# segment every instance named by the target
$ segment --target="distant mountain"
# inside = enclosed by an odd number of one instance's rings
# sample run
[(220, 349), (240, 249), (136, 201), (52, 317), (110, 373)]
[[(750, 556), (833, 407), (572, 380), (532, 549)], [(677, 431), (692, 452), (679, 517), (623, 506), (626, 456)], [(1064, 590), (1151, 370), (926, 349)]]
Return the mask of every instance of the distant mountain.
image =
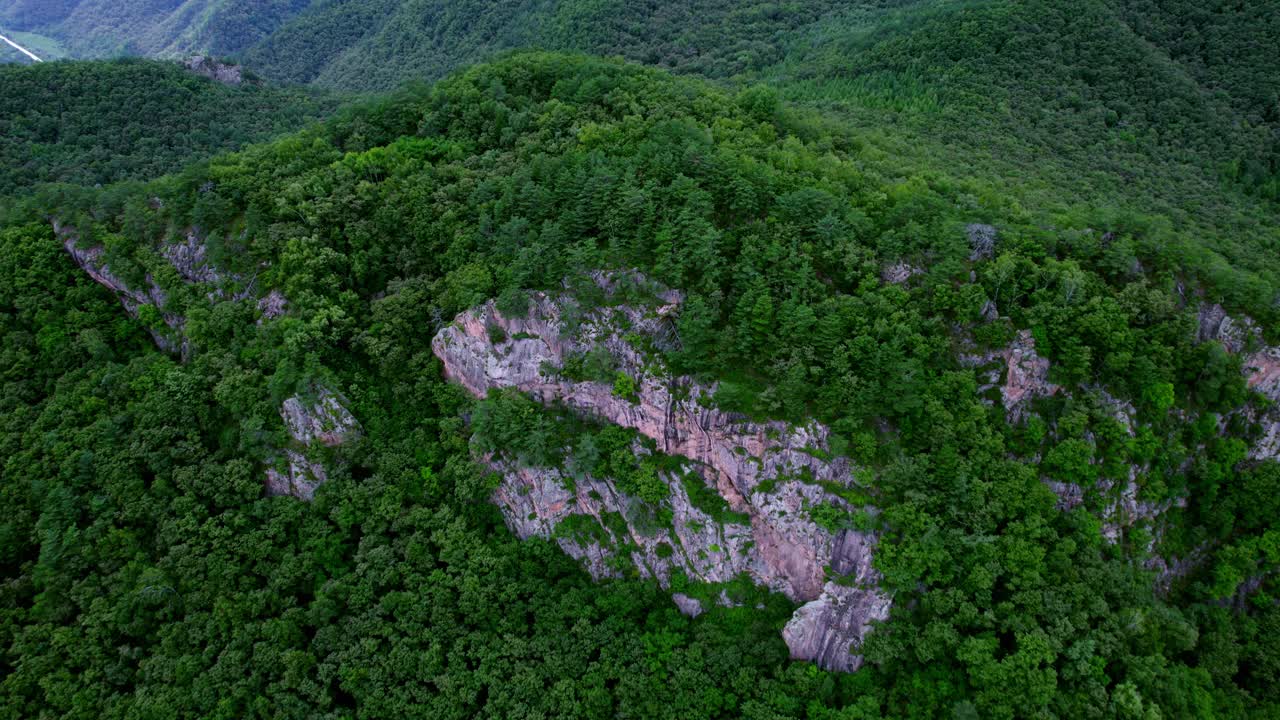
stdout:
[(311, 0), (15, 0), (5, 9), (0, 9), (0, 27), (36, 32), (58, 39), (77, 57), (98, 57), (118, 55), (171, 56), (199, 52), (224, 55), (237, 53), (266, 38), (287, 19), (311, 4)]

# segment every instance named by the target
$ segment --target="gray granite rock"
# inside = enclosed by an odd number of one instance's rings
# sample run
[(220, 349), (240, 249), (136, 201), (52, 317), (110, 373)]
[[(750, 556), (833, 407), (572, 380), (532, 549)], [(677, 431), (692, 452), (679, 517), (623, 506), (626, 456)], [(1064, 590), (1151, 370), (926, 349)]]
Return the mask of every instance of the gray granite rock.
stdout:
[[(720, 523), (692, 505), (679, 477), (663, 477), (671, 491), (665, 504), (673, 517), (672, 528), (655, 535), (631, 521), (635, 503), (606, 479), (580, 477), (569, 483), (559, 469), (519, 467), (501, 458), (486, 459), (504, 478), (494, 497), (515, 535), (555, 538), (568, 553), (581, 558), (596, 577), (613, 574), (620, 550), (629, 554), (620, 560), (664, 584), (674, 569), (703, 582), (724, 582), (744, 573), (760, 584), (805, 604), (830, 596), (828, 575), (862, 574), (859, 592), (839, 591), (838, 614), (808, 614), (794, 654), (835, 669), (857, 666), (830, 648), (857, 646), (870, 622), (886, 618), (891, 599), (876, 587), (871, 558), (876, 536), (846, 531), (837, 537), (813, 521), (807, 510), (826, 503), (853, 509), (825, 486), (854, 486), (853, 468), (847, 459), (829, 456), (829, 429), (817, 423), (758, 422), (717, 409), (709, 401), (716, 387), (666, 373), (660, 357), (647, 354), (627, 340), (639, 335), (659, 344), (668, 335), (682, 298), (678, 292), (660, 291), (654, 304), (608, 304), (587, 310), (567, 295), (533, 294), (524, 317), (506, 316), (491, 302), (464, 313), (434, 336), (433, 347), (448, 377), (480, 397), (495, 388), (517, 388), (545, 402), (558, 402), (584, 415), (633, 429), (654, 441), (663, 453), (688, 459), (686, 471), (695, 473), (722, 497), (728, 508), (746, 517), (747, 524)], [(619, 398), (606, 383), (568, 379), (560, 372), (567, 359), (601, 347), (620, 369), (638, 381), (635, 399)], [(593, 553), (584, 553), (586, 538), (566, 538), (555, 529), (570, 515), (588, 515), (597, 520), (604, 540)], [(619, 281), (613, 276), (598, 276), (596, 282), (608, 296)], [(604, 517), (621, 518), (624, 531)]]

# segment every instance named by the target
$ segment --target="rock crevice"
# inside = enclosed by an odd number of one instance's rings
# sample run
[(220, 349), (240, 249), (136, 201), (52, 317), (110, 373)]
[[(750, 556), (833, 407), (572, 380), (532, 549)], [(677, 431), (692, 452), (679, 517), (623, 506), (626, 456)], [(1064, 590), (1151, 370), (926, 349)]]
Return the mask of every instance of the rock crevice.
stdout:
[[(283, 456), (283, 471), (272, 466), (266, 470), (264, 483), (268, 494), (293, 496), (306, 500), (312, 499), (316, 489), (329, 478), (326, 465), (308, 455), (308, 448), (317, 440), (322, 446), (335, 447), (355, 439), (360, 433), (359, 424), (338, 394), (324, 386), (317, 386), (312, 397), (293, 396), (283, 402), (280, 412), (292, 441), (291, 445), (278, 451), (272, 462)], [(55, 220), (52, 224), (56, 236), (74, 262), (96, 282), (113, 292), (127, 312), (135, 318), (143, 318), (143, 306), (155, 307), (165, 327), (148, 327), (159, 349), (188, 359), (192, 349), (184, 332), (187, 318), (171, 307), (169, 294), (147, 273), (141, 287), (130, 283), (111, 270), (105, 258), (106, 252), (102, 246), (81, 247), (79, 233), (72, 227)], [(208, 302), (241, 301), (255, 297), (254, 281), (220, 270), (209, 261), (207, 245), (193, 228), (179, 240), (161, 245), (157, 250), (185, 283), (206, 286)], [(259, 322), (284, 315), (288, 302), (278, 290), (272, 290), (258, 300)]]
[[(850, 530), (833, 533), (812, 520), (809, 510), (828, 504), (853, 509), (838, 491), (855, 490), (854, 469), (847, 459), (829, 455), (829, 430), (815, 421), (800, 425), (754, 420), (718, 409), (711, 401), (716, 386), (668, 376), (660, 358), (633, 345), (638, 336), (657, 346), (668, 333), (682, 297), (665, 290), (649, 306), (614, 304), (585, 310), (567, 295), (532, 294), (527, 314), (519, 317), (502, 314), (492, 301), (462, 314), (435, 336), (432, 346), (448, 377), (481, 398), (494, 388), (515, 388), (547, 403), (556, 402), (594, 419), (630, 428), (655, 441), (661, 452), (689, 460), (687, 469), (715, 488), (729, 509), (744, 516), (747, 524), (721, 523), (694, 507), (678, 477), (666, 477), (673, 525), (655, 536), (635, 526), (628, 498), (604, 478), (574, 479), (574, 491), (558, 469), (523, 468), (489, 458), (504, 480), (494, 496), (512, 530), (521, 537), (555, 537), (564, 551), (583, 560), (596, 577), (611, 575), (619, 556), (594, 538), (557, 536), (556, 528), (572, 515), (591, 515), (611, 537), (622, 533), (630, 554), (620, 560), (662, 583), (677, 568), (696, 580), (722, 583), (745, 572), (755, 582), (804, 604), (784, 634), (794, 657), (813, 660), (830, 669), (855, 670), (861, 658), (851, 653), (875, 622), (887, 618), (891, 599), (875, 585), (879, 578), (872, 565), (876, 536)], [(634, 378), (637, 390), (631, 399), (618, 397), (609, 383), (566, 377), (566, 362), (601, 348), (609, 355), (618, 370)], [(600, 283), (608, 296), (614, 282), (603, 276)]]

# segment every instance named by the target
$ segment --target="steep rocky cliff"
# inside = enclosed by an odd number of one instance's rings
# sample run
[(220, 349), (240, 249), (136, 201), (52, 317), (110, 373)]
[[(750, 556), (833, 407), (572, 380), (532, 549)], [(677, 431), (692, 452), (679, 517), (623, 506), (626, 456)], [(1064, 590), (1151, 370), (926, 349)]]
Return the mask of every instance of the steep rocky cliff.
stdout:
[(337, 447), (355, 440), (361, 433), (360, 425), (341, 397), (325, 385), (316, 385), (310, 398), (292, 396), (282, 403), (280, 413), (294, 445), (283, 450), (287, 467), (283, 471), (271, 466), (266, 470), (266, 485), (268, 493), (276, 495), (291, 495), (304, 500), (312, 500), (315, 492), (328, 478), (328, 470), (324, 463), (311, 459), (306, 451), (316, 444), (328, 447)]
[[(1280, 348), (1266, 344), (1259, 326), (1250, 317), (1232, 318), (1220, 304), (1204, 303), (1197, 308), (1196, 342), (1217, 342), (1230, 354), (1239, 356), (1246, 386), (1272, 403), (1260, 406), (1251, 403), (1234, 412), (1259, 428), (1258, 438), (1248, 448), (1248, 460), (1259, 461), (1280, 457), (1280, 370)], [(1037, 353), (1034, 338), (1029, 330), (1021, 330), (1007, 348), (981, 354), (961, 354), (961, 364), (978, 369), (983, 391), (999, 388), (1001, 402), (1011, 423), (1026, 419), (1032, 400), (1067, 391), (1049, 381), (1050, 361)], [(1146, 468), (1130, 465), (1127, 477), (1120, 480), (1101, 479), (1088, 488), (1046, 477), (1042, 481), (1059, 497), (1058, 507), (1065, 511), (1084, 505), (1087, 493), (1093, 491), (1105, 499), (1099, 509), (1104, 539), (1117, 542), (1125, 529), (1144, 522), (1153, 528), (1150, 550), (1155, 550), (1162, 532), (1161, 518), (1172, 509), (1187, 506), (1187, 498), (1181, 497), (1156, 502), (1140, 498), (1139, 476)], [(1186, 558), (1167, 558), (1154, 554), (1147, 565), (1158, 571), (1157, 589), (1167, 589), (1170, 583), (1203, 560), (1205, 552), (1199, 551)], [(1135, 434), (1134, 405), (1109, 395), (1103, 387), (1085, 387), (1080, 389), (1094, 394), (1130, 437)]]
[(226, 85), (236, 86), (244, 82), (244, 74), (240, 65), (222, 62), (206, 55), (194, 55), (183, 61), (183, 66), (189, 71)]
[[(667, 374), (659, 357), (636, 346), (637, 337), (658, 344), (672, 332), (670, 322), (682, 299), (677, 292), (659, 290), (652, 304), (617, 304), (585, 309), (566, 295), (534, 294), (525, 316), (506, 316), (491, 302), (464, 313), (435, 336), (432, 347), (443, 362), (447, 376), (480, 397), (493, 388), (516, 388), (542, 401), (559, 403), (593, 419), (628, 427), (655, 441), (660, 452), (690, 460), (684, 470), (717, 492), (731, 512), (740, 514), (745, 523), (718, 521), (692, 504), (680, 477), (665, 476), (672, 520), (670, 528), (645, 527), (633, 519), (637, 499), (626, 496), (605, 478), (568, 483), (557, 468), (522, 468), (502, 459), (488, 459), (504, 476), (494, 499), (518, 536), (554, 537), (569, 554), (583, 559), (595, 576), (613, 575), (619, 558), (664, 584), (676, 567), (693, 579), (722, 583), (744, 572), (755, 582), (804, 603), (783, 633), (795, 657), (815, 660), (830, 669), (852, 670), (861, 659), (852, 653), (873, 622), (887, 618), (891, 599), (876, 587), (878, 576), (871, 563), (876, 537), (852, 529), (828, 530), (813, 520), (808, 511), (826, 504), (853, 509), (837, 490), (857, 488), (849, 461), (828, 455), (828, 429), (814, 421), (798, 427), (779, 422), (757, 422), (719, 410), (709, 401), (716, 388)], [(638, 389), (631, 399), (618, 396), (606, 382), (568, 378), (563, 371), (568, 360), (600, 348), (606, 349), (619, 371), (633, 378)], [(588, 533), (559, 531), (572, 516), (588, 516), (596, 521)], [(607, 295), (615, 293), (616, 276), (598, 278)], [(694, 613), (692, 598), (683, 597), (680, 605)]]
[[(113, 292), (130, 315), (138, 319), (143, 306), (155, 306), (167, 328), (149, 328), (158, 346), (163, 350), (185, 356), (191, 350), (183, 332), (186, 321), (180, 310), (172, 307), (169, 296), (150, 273), (145, 273), (141, 286), (133, 285), (111, 270), (105, 258), (105, 250), (101, 245), (82, 246), (80, 235), (75, 228), (54, 220), (53, 225), (56, 236), (73, 260), (93, 279)], [(256, 296), (254, 279), (222, 271), (209, 262), (207, 246), (195, 229), (189, 229), (180, 239), (161, 244), (157, 249), (161, 257), (170, 264), (184, 283), (204, 286), (209, 302), (224, 300), (237, 301)], [(264, 306), (260, 301), (259, 308), (265, 317), (273, 306)]]
[(81, 247), (79, 233), (72, 227), (64, 225), (55, 220), (53, 226), (55, 234), (75, 263), (95, 281), (113, 292), (130, 315), (138, 319), (143, 306), (152, 306), (158, 309), (168, 330), (152, 327), (148, 329), (159, 347), (167, 352), (185, 354), (187, 346), (182, 334), (185, 318), (176, 313), (165, 311), (169, 299), (150, 274), (146, 275), (142, 289), (132, 287), (110, 269), (104, 258), (105, 250), (100, 246)]
[[(327, 386), (317, 385), (306, 399), (297, 395), (284, 400), (280, 412), (292, 443), (268, 461), (284, 469), (272, 466), (266, 470), (264, 484), (269, 494), (290, 495), (306, 500), (312, 499), (316, 490), (328, 477), (327, 466), (309, 455), (309, 448), (316, 444), (335, 448), (360, 436), (360, 425), (339, 395)], [(141, 286), (132, 285), (109, 267), (102, 246), (82, 246), (77, 229), (54, 220), (53, 225), (56, 236), (75, 263), (97, 282), (113, 292), (130, 315), (141, 319), (143, 306), (155, 307), (165, 327), (150, 327), (149, 331), (160, 349), (187, 358), (192, 349), (184, 332), (186, 317), (173, 307), (169, 296), (150, 273), (145, 273)], [(201, 286), (208, 302), (241, 301), (257, 296), (255, 280), (221, 270), (209, 262), (207, 246), (196, 230), (190, 229), (180, 239), (159, 245), (157, 249), (160, 256), (170, 264), (184, 283)], [(284, 315), (288, 302), (278, 290), (272, 290), (258, 299), (259, 323)]]
[(1260, 438), (1250, 447), (1249, 456), (1253, 461), (1280, 458), (1280, 347), (1266, 345), (1260, 327), (1249, 317), (1238, 319), (1230, 317), (1222, 306), (1215, 304), (1201, 305), (1198, 315), (1198, 340), (1202, 342), (1219, 342), (1228, 352), (1240, 356), (1247, 386), (1276, 405), (1263, 409), (1249, 407), (1245, 411), (1248, 420), (1258, 423), (1261, 429)]

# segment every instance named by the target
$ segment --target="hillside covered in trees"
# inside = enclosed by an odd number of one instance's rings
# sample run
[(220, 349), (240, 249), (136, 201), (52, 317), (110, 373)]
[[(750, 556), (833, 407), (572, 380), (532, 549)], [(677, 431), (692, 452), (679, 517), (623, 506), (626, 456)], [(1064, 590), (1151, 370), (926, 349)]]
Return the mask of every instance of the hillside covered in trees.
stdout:
[[(787, 100), (845, 114), (862, 128), (894, 128), (886, 151), (901, 155), (903, 166), (928, 167), (941, 156), (949, 170), (1014, 179), (1002, 190), (1043, 207), (1064, 195), (1096, 203), (1126, 200), (1139, 209), (1161, 201), (1160, 213), (1217, 223), (1204, 229), (1208, 237), (1233, 236), (1233, 226), (1259, 224), (1259, 212), (1232, 197), (1238, 189), (1273, 203), (1280, 197), (1280, 93), (1274, 48), (1280, 43), (1280, 19), (1266, 2), (1185, 3), (1178, 0), (1061, 0), (937, 2), (933, 0), (825, 0), (789, 4), (700, 0), (689, 3), (563, 0), (552, 2), (476, 3), (465, 0), (326, 0), (261, 3), (173, 3), (162, 11), (146, 3), (103, 3), (81, 0), (53, 4), (17, 2), (0, 14), (0, 26), (44, 32), (73, 48), (78, 39), (112, 36), (116, 45), (80, 49), (79, 56), (119, 52), (157, 56), (200, 52), (235, 56), (254, 72), (274, 82), (312, 84), (349, 91), (390, 90), (407, 81), (429, 81), (503, 51), (529, 47), (614, 55), (739, 87), (766, 80)], [(148, 40), (157, 17), (186, 40), (159, 43)]]
[(185, 164), (293, 130), (333, 112), (340, 100), (327, 92), (267, 87), (251, 82), (231, 87), (194, 74), (173, 63), (122, 60), (78, 63), (48, 63), (26, 66), (0, 64), (0, 196), (45, 183), (104, 184), (120, 180), (153, 178), (178, 169)]
[[(18, 3), (0, 9), (0, 21), (60, 39), (63, 28), (138, 29), (137, 54), (209, 49), (235, 55), (267, 80), (226, 87), (164, 62), (124, 60), (0, 67), (0, 155), (0, 502), (0, 708), (10, 717), (853, 718), (1247, 718), (1280, 715), (1280, 273), (1274, 8), (1155, 0), (746, 3), (532, 2)], [(279, 82), (391, 92), (359, 100)], [(126, 46), (84, 40), (78, 52), (108, 54)]]

